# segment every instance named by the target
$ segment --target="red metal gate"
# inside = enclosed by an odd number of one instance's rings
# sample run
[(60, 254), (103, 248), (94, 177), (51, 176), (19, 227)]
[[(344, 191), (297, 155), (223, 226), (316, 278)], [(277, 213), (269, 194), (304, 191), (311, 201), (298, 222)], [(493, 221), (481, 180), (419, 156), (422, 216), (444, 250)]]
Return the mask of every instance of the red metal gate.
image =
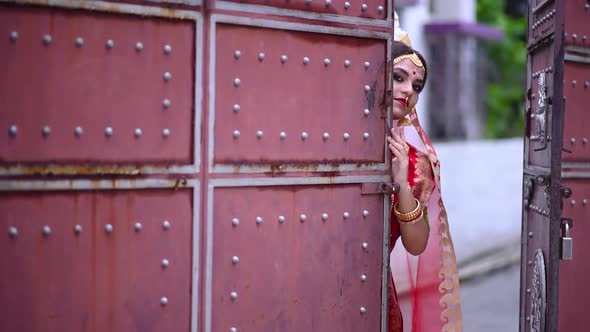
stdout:
[(257, 1), (154, 1), (148, 5), (133, 0), (112, 2), (59, 0), (50, 2), (31, 0), (0, 2), (0, 32), (6, 36), (1, 42), (0, 125), (6, 132), (0, 143), (0, 227), (8, 233), (0, 243), (0, 307), (6, 315), (0, 322), (1, 331), (386, 331), (389, 199), (379, 184), (390, 181), (384, 139), (387, 116), (383, 105), (392, 28), (392, 5), (379, 0), (362, 3)]
[(590, 151), (587, 125), (590, 118), (584, 111), (590, 89), (590, 50), (588, 46), (590, 3), (584, 0), (564, 1), (532, 1), (530, 9), (528, 43), (529, 47), (527, 120), (528, 124), (525, 144), (523, 240), (523, 251), (521, 287), (521, 331), (585, 331), (587, 323), (577, 308), (584, 304), (590, 293), (590, 289), (585, 281), (585, 274), (589, 269), (589, 263), (586, 219), (590, 216), (587, 207), (589, 195), (589, 170)]

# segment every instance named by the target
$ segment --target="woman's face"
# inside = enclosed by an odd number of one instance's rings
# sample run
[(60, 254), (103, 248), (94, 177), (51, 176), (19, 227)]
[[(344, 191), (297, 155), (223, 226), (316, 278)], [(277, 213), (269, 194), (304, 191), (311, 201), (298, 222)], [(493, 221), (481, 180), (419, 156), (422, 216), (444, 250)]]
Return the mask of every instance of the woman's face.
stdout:
[(399, 120), (405, 117), (418, 102), (419, 95), (424, 86), (424, 69), (417, 66), (409, 59), (405, 59), (394, 65), (393, 78), (393, 102), (392, 115), (394, 120)]

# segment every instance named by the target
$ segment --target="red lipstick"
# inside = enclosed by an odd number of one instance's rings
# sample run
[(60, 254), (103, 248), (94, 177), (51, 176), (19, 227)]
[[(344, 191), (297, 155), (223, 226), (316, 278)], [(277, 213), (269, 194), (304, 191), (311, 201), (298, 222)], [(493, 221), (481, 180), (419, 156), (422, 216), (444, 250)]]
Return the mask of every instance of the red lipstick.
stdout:
[(394, 99), (405, 107), (407, 106), (407, 102), (406, 99), (398, 98)]

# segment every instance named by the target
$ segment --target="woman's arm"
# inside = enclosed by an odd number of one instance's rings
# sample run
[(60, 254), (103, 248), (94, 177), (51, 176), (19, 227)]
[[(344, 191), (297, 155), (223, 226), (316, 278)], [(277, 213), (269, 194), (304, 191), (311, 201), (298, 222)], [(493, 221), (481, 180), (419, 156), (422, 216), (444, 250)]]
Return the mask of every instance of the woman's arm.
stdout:
[[(391, 165), (392, 177), (394, 181), (400, 185), (400, 190), (398, 194), (397, 212), (401, 213), (407, 213), (416, 209), (417, 200), (414, 197), (408, 181), (408, 175), (409, 159), (408, 155), (409, 149), (403, 137), (398, 132), (396, 128), (391, 128), (391, 137), (388, 137), (389, 147), (393, 155)], [(400, 227), (402, 242), (407, 251), (413, 255), (419, 255), (425, 250), (429, 235), (429, 225), (425, 222), (423, 214), (417, 222), (405, 223), (400, 220)]]
[[(408, 223), (400, 222), (400, 229), (402, 242), (407, 251), (414, 256), (420, 255), (425, 249), (428, 241), (429, 233), (429, 226), (424, 219), (423, 215), (418, 222), (412, 223)], [(405, 213), (414, 210), (416, 207), (416, 201), (412, 193), (410, 185), (406, 182), (405, 184), (400, 184), (400, 191), (398, 194), (399, 201), (397, 206), (397, 210), (402, 213)]]

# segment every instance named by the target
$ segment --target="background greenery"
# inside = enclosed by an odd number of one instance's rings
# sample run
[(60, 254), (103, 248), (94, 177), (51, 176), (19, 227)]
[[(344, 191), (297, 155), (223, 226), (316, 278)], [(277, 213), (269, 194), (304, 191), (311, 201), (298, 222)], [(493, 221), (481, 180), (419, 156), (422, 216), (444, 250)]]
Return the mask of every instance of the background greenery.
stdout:
[(486, 103), (487, 109), (485, 134), (487, 138), (500, 138), (522, 136), (524, 124), (524, 103), (526, 67), (527, 0), (477, 0), (477, 20), (501, 30), (504, 34), (504, 41), (487, 44), (486, 48), (489, 58), (491, 79), (488, 85)]

